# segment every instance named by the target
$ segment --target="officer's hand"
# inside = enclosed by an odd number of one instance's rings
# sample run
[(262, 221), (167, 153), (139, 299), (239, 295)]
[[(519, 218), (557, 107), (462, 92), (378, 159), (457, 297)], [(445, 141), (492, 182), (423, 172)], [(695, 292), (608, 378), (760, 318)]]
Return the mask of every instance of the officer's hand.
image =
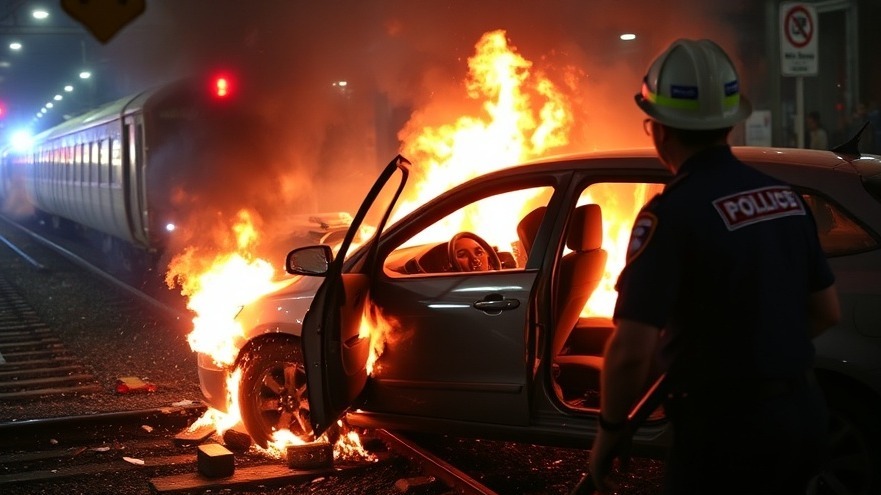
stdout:
[(610, 492), (616, 488), (614, 483), (609, 480), (609, 476), (612, 470), (615, 459), (619, 459), (620, 466), (622, 470), (629, 468), (629, 457), (632, 432), (628, 427), (619, 431), (611, 432), (599, 429), (589, 456), (589, 473), (598, 491), (602, 493)]

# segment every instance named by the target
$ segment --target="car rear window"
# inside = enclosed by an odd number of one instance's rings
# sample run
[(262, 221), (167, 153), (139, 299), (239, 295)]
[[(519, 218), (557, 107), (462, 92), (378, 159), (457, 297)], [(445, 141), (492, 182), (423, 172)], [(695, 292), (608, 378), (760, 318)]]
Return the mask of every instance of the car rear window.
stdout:
[(813, 193), (803, 193), (803, 197), (811, 209), (816, 221), (821, 246), (825, 254), (829, 257), (846, 255), (876, 249), (879, 245), (877, 239), (858, 223), (840, 207), (820, 195)]

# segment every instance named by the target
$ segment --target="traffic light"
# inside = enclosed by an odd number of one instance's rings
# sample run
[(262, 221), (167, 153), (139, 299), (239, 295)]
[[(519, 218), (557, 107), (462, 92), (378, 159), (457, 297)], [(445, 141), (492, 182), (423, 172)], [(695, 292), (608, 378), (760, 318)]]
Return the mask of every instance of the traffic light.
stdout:
[(213, 97), (220, 99), (226, 99), (230, 97), (234, 88), (233, 82), (230, 76), (225, 74), (213, 76), (211, 91)]

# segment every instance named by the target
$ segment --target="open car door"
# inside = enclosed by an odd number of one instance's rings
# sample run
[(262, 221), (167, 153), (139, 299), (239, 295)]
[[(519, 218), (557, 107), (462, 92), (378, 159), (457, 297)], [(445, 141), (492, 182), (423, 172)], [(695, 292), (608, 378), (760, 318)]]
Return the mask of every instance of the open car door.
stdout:
[[(362, 316), (370, 285), (371, 270), (376, 266), (377, 239), (385, 226), (408, 178), (410, 162), (399, 155), (387, 165), (369, 192), (354, 218), (335, 258), (328, 267), (325, 280), (317, 291), (303, 324), (302, 335), (304, 358), (307, 380), (311, 422), (316, 436), (320, 435), (348, 409), (364, 387), (367, 379), (367, 361), (370, 350), (370, 335), (360, 335)], [(344, 267), (346, 256), (356, 241), (360, 242), (361, 253), (353, 265)]]

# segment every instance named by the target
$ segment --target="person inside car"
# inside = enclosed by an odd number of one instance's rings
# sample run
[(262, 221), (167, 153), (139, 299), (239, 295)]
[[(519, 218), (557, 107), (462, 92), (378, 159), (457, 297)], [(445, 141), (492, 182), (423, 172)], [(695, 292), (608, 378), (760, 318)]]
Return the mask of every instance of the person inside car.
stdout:
[(453, 262), (458, 271), (487, 271), (492, 269), (489, 254), (481, 243), (476, 240), (474, 236), (463, 235), (459, 234), (456, 238), (453, 244), (453, 251), (455, 255)]

